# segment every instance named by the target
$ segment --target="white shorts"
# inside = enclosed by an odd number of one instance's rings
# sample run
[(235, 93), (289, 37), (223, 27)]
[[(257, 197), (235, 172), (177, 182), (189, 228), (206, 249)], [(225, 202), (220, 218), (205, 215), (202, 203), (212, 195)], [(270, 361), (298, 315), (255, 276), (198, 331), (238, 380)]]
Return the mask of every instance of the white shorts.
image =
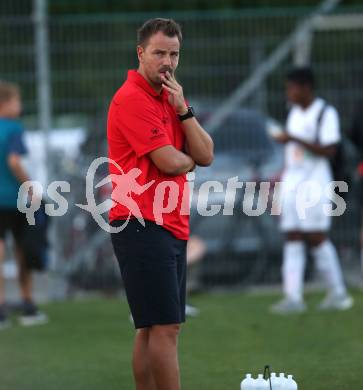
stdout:
[(308, 203), (311, 194), (303, 194), (298, 196), (296, 191), (288, 192), (281, 191), (281, 208), (280, 227), (283, 232), (295, 231), (308, 232), (324, 232), (329, 230), (331, 226), (331, 216), (323, 210), (332, 202), (327, 197), (323, 196), (311, 207), (305, 207), (301, 206)]

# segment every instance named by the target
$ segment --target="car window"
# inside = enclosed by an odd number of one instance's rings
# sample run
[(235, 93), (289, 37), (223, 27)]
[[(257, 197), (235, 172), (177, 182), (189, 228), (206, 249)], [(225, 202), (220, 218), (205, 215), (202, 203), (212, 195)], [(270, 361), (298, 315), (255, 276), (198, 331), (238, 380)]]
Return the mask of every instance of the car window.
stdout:
[(221, 128), (217, 130), (213, 136), (216, 152), (231, 151), (239, 151), (247, 154), (256, 153), (265, 153), (273, 148), (272, 142), (268, 137), (265, 130), (265, 122), (266, 120), (262, 115), (255, 111), (249, 110), (245, 110), (241, 111), (238, 111), (232, 115), (225, 121)]

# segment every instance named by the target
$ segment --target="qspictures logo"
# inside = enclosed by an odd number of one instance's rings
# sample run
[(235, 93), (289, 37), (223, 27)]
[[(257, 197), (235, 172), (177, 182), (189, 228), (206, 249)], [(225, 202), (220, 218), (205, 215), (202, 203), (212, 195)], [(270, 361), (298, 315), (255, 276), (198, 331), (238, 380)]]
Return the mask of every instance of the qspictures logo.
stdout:
[[(132, 168), (129, 172), (125, 173), (119, 165), (115, 161), (105, 157), (101, 157), (93, 161), (88, 170), (86, 177), (86, 195), (87, 205), (77, 204), (75, 205), (91, 213), (92, 217), (102, 229), (112, 233), (118, 232), (124, 229), (132, 216), (136, 217), (142, 226), (145, 226), (145, 222), (142, 216), (142, 213), (138, 205), (131, 195), (133, 194), (140, 195), (153, 185), (154, 180), (142, 186), (136, 180), (142, 172), (137, 168)], [(129, 210), (128, 216), (124, 223), (119, 227), (113, 227), (109, 225), (101, 215), (109, 210), (117, 204), (121, 204)], [(96, 204), (94, 193), (94, 188), (98, 188), (111, 182), (113, 183), (113, 190), (111, 194), (111, 199), (105, 201), (99, 205)], [(115, 166), (119, 173), (117, 174), (111, 174), (101, 181), (94, 187), (94, 180), (97, 169), (104, 163), (109, 163)]]
[[(153, 179), (143, 184), (141, 179), (142, 171), (136, 167), (125, 173), (121, 166), (113, 160), (106, 157), (101, 157), (94, 160), (89, 167), (86, 176), (86, 204), (76, 204), (74, 205), (89, 213), (101, 229), (113, 234), (122, 231), (127, 225), (132, 217), (137, 219), (141, 225), (145, 226), (143, 214), (136, 199), (147, 191), (153, 191), (152, 210), (156, 224), (162, 225), (166, 214), (174, 212), (179, 204), (181, 215), (189, 215), (191, 205), (196, 208), (197, 213), (201, 216), (210, 217), (221, 213), (226, 216), (241, 212), (249, 216), (258, 216), (268, 212), (272, 215), (280, 215), (282, 211), (281, 193), (291, 192), (298, 218), (306, 219), (308, 211), (315, 207), (322, 207), (324, 214), (328, 216), (340, 216), (346, 211), (346, 204), (344, 200), (335, 190), (339, 192), (348, 192), (348, 185), (343, 181), (333, 181), (323, 186), (319, 182), (311, 181), (303, 181), (294, 189), (287, 189), (283, 182), (277, 182), (272, 189), (270, 182), (247, 182), (239, 181), (238, 177), (230, 177), (225, 184), (214, 180), (202, 182), (199, 187), (195, 190), (195, 172), (189, 173), (183, 189), (173, 180), (164, 180), (157, 183)], [(52, 181), (45, 191), (41, 183), (35, 181), (27, 181), (20, 186), (17, 203), (18, 210), (26, 215), (27, 220), (30, 225), (35, 225), (35, 213), (41, 206), (41, 198), (46, 193), (47, 197), (51, 202), (45, 205), (46, 214), (53, 217), (63, 216), (67, 213), (69, 206), (67, 199), (62, 195), (71, 191), (70, 183), (63, 181)], [(121, 226), (115, 227), (110, 225), (106, 213), (119, 204), (128, 211), (128, 215)], [(110, 197), (97, 205), (95, 190), (112, 182), (112, 192)], [(111, 173), (95, 185), (96, 173), (102, 164), (112, 165), (116, 173)], [(29, 203), (23, 202), (30, 190), (41, 196), (34, 196)], [(242, 200), (237, 195), (237, 191), (244, 189)], [(267, 205), (271, 197), (272, 204), (269, 212)]]

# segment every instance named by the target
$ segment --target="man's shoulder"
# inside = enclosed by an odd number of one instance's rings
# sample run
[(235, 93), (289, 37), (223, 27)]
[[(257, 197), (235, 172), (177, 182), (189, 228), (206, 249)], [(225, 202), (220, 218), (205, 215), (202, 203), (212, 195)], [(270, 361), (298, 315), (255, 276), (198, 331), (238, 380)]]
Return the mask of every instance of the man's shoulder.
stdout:
[(7, 136), (10, 135), (22, 132), (23, 131), (23, 127), (20, 121), (16, 119), (0, 118), (0, 131), (2, 134)]
[(337, 112), (337, 110), (335, 106), (328, 100), (321, 97), (317, 97), (314, 102), (316, 111), (320, 113), (323, 109), (326, 112), (332, 112), (336, 114)]
[(150, 103), (151, 100), (148, 95), (143, 89), (138, 87), (131, 83), (126, 80), (124, 84), (117, 90), (112, 99), (112, 103), (118, 106), (128, 107), (134, 104), (145, 104)]
[(319, 117), (317, 118), (321, 117), (321, 121), (326, 122), (327, 120), (330, 124), (333, 120), (335, 122), (339, 122), (339, 114), (335, 106), (328, 101), (324, 99), (320, 99), (319, 103), (320, 103), (318, 107), (317, 106), (316, 115)]

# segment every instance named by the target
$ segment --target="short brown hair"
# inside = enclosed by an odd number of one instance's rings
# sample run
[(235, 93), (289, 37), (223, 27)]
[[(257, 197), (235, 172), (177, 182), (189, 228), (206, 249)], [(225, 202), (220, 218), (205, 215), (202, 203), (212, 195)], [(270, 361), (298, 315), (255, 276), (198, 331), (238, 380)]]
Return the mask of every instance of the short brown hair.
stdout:
[(18, 86), (12, 83), (7, 82), (2, 80), (0, 80), (0, 105), (1, 105), (7, 102), (16, 96), (20, 96), (20, 91)]
[(146, 43), (150, 37), (160, 31), (164, 33), (166, 36), (171, 37), (177, 36), (180, 44), (182, 41), (182, 34), (180, 25), (172, 19), (156, 18), (146, 21), (137, 31), (137, 44), (144, 47)]

